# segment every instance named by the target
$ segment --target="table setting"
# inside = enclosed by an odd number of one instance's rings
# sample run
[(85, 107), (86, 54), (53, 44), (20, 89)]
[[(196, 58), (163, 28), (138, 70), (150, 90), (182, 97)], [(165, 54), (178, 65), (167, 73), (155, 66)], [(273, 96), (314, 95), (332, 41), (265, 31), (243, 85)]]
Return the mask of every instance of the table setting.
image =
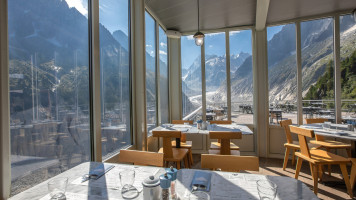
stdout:
[[(134, 199), (152, 200), (161, 199), (165, 200), (178, 199), (186, 200), (203, 199), (211, 200), (238, 199), (318, 199), (310, 189), (300, 181), (287, 177), (258, 175), (258, 174), (224, 172), (218, 171), (187, 169), (176, 170), (175, 168), (163, 168), (133, 165), (104, 163), (88, 162), (77, 166), (11, 198), (11, 200), (24, 199), (38, 199), (42, 200), (57, 199), (75, 200), (88, 199), (102, 199), (111, 200)], [(94, 171), (99, 172), (97, 176), (86, 176)]]

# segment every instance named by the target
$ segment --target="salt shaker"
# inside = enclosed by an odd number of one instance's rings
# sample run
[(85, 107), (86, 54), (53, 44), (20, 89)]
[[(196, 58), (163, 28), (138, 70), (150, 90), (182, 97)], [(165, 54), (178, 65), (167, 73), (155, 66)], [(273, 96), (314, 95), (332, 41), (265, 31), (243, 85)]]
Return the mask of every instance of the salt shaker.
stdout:
[(143, 188), (143, 200), (154, 200), (159, 199), (160, 195), (160, 180), (152, 175), (151, 175), (142, 182)]
[(160, 185), (162, 189), (161, 196), (160, 200), (170, 200), (170, 193), (171, 179), (172, 177), (166, 173), (165, 174), (160, 176)]
[(166, 173), (169, 175), (171, 175), (171, 199), (173, 200), (177, 199), (176, 188), (176, 184), (177, 172), (178, 170), (172, 166), (171, 167), (166, 169)]

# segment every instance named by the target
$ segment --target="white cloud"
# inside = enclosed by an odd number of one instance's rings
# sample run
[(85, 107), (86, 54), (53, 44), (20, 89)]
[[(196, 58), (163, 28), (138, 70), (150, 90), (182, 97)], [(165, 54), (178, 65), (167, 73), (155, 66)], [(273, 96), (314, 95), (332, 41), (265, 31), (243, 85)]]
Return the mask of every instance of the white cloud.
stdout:
[(210, 37), (224, 34), (226, 33), (208, 33), (210, 34), (205, 34), (206, 37)]
[(75, 8), (82, 14), (86, 16), (88, 16), (88, 14), (87, 3), (84, 3), (88, 1), (80, 0), (66, 0), (67, 3), (70, 8), (74, 7)]
[(209, 45), (209, 48), (213, 48), (213, 45)]
[(167, 46), (167, 44), (163, 42), (162, 43), (161, 41), (160, 46), (163, 47)]
[(194, 40), (194, 39), (193, 35), (190, 35), (185, 37), (189, 40)]
[(167, 52), (160, 50), (159, 53), (161, 55), (167, 55)]
[(152, 47), (152, 45), (146, 44), (146, 47)]
[(228, 34), (231, 36), (241, 33), (240, 32), (242, 31), (233, 31)]
[(155, 52), (152, 50), (152, 52), (151, 50), (149, 54), (153, 57), (154, 55), (155, 57)]

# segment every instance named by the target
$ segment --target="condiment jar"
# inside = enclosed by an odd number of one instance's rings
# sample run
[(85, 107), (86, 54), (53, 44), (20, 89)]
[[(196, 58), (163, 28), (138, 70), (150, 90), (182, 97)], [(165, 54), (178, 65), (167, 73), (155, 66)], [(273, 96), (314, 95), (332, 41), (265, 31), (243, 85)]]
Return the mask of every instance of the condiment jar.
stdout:
[(176, 182), (177, 174), (178, 170), (172, 166), (170, 168), (166, 168), (166, 173), (169, 175), (171, 175), (171, 188), (170, 186), (171, 190), (170, 190), (171, 192), (171, 199), (175, 200), (176, 198), (177, 200), (176, 187)]
[(161, 190), (159, 184), (160, 186), (160, 182), (159, 178), (156, 178), (152, 175), (148, 177), (142, 182), (143, 188), (143, 199), (146, 200), (155, 200), (160, 198), (160, 192)]
[(170, 191), (171, 181), (172, 177), (166, 173), (165, 174), (160, 176), (160, 185), (162, 189), (161, 196), (160, 200), (170, 200)]

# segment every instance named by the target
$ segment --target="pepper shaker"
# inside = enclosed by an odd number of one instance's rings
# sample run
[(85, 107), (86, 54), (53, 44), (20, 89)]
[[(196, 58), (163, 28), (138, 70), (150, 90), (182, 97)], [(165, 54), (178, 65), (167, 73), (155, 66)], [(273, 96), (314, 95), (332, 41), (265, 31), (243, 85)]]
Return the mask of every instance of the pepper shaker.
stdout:
[(170, 193), (171, 179), (172, 177), (166, 173), (165, 174), (160, 176), (160, 185), (162, 189), (161, 196), (160, 200), (170, 200)]
[(171, 175), (171, 199), (173, 200), (177, 199), (176, 188), (176, 184), (177, 172), (178, 170), (172, 166), (171, 167), (166, 169), (166, 173), (169, 175)]

